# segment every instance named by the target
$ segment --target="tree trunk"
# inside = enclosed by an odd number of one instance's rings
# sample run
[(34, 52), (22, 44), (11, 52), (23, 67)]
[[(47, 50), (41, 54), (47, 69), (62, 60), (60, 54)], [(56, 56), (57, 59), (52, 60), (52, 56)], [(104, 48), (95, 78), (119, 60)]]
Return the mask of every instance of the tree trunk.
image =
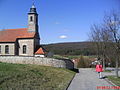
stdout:
[(105, 57), (103, 57), (103, 68), (104, 72), (106, 68), (105, 65)]
[(119, 77), (118, 70), (118, 57), (116, 60), (116, 67), (115, 71), (116, 73), (116, 77)]

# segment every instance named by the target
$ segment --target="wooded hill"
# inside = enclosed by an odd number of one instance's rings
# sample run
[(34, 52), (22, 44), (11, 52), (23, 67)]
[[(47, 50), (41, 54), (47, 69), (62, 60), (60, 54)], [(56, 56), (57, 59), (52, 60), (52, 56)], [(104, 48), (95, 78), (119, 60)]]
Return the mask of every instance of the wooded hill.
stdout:
[(42, 45), (45, 50), (47, 50), (47, 52), (53, 52), (54, 54), (65, 55), (94, 55), (95, 53), (95, 52), (92, 47), (93, 45), (93, 43), (91, 42), (68, 42), (66, 43), (60, 43), (52, 44)]

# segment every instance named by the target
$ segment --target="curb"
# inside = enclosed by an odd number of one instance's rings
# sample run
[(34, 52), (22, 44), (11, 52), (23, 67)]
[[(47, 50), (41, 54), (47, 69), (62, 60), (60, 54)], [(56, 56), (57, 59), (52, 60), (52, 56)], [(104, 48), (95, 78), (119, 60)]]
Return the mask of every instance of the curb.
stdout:
[[(105, 77), (105, 81), (112, 85), (113, 86), (117, 87), (118, 86), (111, 81), (106, 78)], [(114, 89), (116, 90), (120, 90), (120, 89)]]
[(110, 84), (114, 86), (118, 86), (112, 82), (106, 78), (105, 77), (105, 81), (106, 81)]
[(69, 87), (74, 78), (77, 73), (72, 77), (72, 78), (69, 83), (65, 90), (68, 90)]

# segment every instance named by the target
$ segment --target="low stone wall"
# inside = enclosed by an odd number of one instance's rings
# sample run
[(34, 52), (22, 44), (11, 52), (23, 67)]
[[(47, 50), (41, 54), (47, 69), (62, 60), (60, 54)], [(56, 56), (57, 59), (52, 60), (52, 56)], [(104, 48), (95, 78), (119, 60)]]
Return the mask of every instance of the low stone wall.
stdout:
[(61, 60), (50, 58), (46, 58), (34, 57), (30, 57), (16, 56), (0, 56), (0, 62), (14, 63), (21, 64), (34, 64), (48, 66), (57, 67), (61, 68), (74, 69), (74, 65), (72, 61), (68, 60)]

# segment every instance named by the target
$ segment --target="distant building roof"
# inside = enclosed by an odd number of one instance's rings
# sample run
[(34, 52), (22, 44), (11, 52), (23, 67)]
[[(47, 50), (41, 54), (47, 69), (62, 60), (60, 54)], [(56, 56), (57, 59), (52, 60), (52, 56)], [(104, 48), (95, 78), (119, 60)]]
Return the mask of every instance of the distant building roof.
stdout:
[(45, 54), (45, 53), (42, 48), (40, 48), (34, 53), (37, 54)]
[(2, 31), (0, 31), (0, 42), (15, 42), (17, 38), (33, 38), (35, 36), (35, 32), (29, 32), (28, 33), (27, 28), (20, 28), (18, 29), (5, 29)]

